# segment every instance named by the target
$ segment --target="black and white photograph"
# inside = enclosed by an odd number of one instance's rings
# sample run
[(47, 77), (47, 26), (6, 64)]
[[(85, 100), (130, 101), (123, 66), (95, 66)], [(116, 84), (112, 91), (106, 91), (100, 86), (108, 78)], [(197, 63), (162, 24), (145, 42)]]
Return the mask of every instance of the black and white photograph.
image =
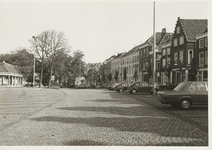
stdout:
[(209, 80), (210, 72), (209, 68), (211, 62), (208, 57), (210, 26), (212, 10), (212, 0), (206, 0), (96, 0), (0, 0), (0, 149), (76, 149), (185, 149), (210, 149), (212, 144), (210, 135), (211, 115), (210, 85)]

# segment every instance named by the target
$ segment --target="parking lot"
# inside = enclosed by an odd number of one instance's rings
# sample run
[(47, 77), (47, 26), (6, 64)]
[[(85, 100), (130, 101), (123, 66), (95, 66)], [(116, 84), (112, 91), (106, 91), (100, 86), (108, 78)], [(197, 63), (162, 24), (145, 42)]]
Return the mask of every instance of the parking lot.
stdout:
[(204, 106), (196, 106), (189, 110), (180, 110), (172, 108), (170, 105), (161, 105), (154, 96), (140, 94), (136, 95), (132, 95), (126, 92), (121, 93), (104, 89), (50, 89), (16, 88), (0, 89), (0, 105), (1, 109), (0, 118), (0, 146), (32, 146), (56, 146), (119, 146), (208, 146), (208, 108)]

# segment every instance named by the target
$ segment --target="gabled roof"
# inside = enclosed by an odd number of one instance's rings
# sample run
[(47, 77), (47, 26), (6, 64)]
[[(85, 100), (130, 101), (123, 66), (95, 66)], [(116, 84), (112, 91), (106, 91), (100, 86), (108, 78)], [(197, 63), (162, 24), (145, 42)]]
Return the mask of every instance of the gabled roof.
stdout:
[(130, 55), (134, 53), (135, 51), (136, 53), (136, 51), (140, 46), (142, 44), (138, 45), (134, 47), (123, 55), (123, 57), (129, 56)]
[(159, 48), (160, 49), (164, 44), (171, 43), (173, 38), (173, 33), (166, 33), (160, 42), (157, 46), (157, 48)]
[(0, 73), (8, 73), (8, 75), (11, 74), (22, 75), (17, 66), (12, 65), (5, 62), (0, 62)]
[(188, 41), (194, 41), (195, 43), (196, 39), (196, 35), (204, 32), (207, 31), (208, 26), (208, 22), (207, 19), (179, 19), (180, 23), (182, 27), (182, 29), (184, 33), (187, 40)]
[(120, 57), (123, 53), (119, 53), (113, 58), (117, 58)]

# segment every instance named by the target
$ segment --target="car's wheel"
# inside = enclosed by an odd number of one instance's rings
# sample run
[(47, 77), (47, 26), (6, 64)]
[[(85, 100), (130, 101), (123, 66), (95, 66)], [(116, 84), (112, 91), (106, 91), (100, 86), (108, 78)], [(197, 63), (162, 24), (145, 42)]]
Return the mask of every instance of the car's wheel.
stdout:
[(185, 109), (189, 109), (190, 108), (192, 104), (191, 105), (191, 100), (187, 99), (182, 99), (179, 103), (180, 108)]
[(137, 95), (137, 90), (135, 89), (134, 89), (130, 92), (135, 95), (136, 93)]
[(123, 89), (121, 88), (120, 87), (119, 92), (123, 92)]

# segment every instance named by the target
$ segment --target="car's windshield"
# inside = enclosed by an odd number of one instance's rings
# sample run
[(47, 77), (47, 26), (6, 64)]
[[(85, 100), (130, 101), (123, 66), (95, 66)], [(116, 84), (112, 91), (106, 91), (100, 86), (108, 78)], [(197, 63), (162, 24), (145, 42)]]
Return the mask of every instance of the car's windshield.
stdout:
[(183, 90), (188, 83), (186, 82), (181, 82), (180, 84), (176, 86), (173, 90), (175, 91), (179, 91)]

